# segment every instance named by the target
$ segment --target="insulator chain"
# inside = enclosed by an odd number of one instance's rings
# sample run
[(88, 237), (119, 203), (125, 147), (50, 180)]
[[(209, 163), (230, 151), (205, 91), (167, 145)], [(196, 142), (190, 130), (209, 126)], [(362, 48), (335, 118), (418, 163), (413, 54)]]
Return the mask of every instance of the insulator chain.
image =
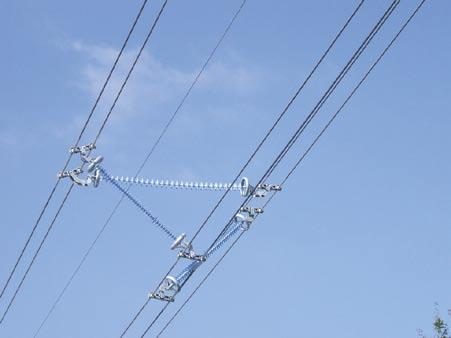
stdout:
[[(154, 188), (187, 189), (194, 190), (206, 190), (219, 191), (230, 190), (239, 191), (242, 197), (247, 197), (251, 195), (255, 197), (265, 197), (267, 192), (274, 191), (279, 191), (282, 189), (281, 185), (264, 183), (260, 184), (255, 187), (250, 184), (247, 177), (243, 177), (239, 183), (198, 182), (172, 180), (146, 179), (142, 178), (106, 175), (99, 170), (98, 166), (103, 160), (103, 156), (91, 157), (90, 153), (96, 148), (94, 144), (89, 144), (84, 146), (71, 148), (70, 153), (80, 155), (81, 165), (73, 170), (58, 173), (59, 178), (69, 177), (74, 183), (80, 186), (87, 186), (92, 185), (97, 188), (101, 180), (105, 180), (113, 182), (139, 185)], [(83, 177), (85, 164), (87, 167), (87, 174)]]
[(193, 182), (173, 180), (165, 180), (137, 178), (133, 177), (115, 176), (110, 176), (110, 179), (115, 181), (120, 182), (139, 185), (147, 187), (158, 188), (186, 189), (197, 190), (240, 190), (240, 185), (236, 184), (223, 183), (211, 182)]
[(108, 177), (105, 179), (109, 182), (127, 197), (131, 202), (151, 220), (153, 224), (154, 224), (166, 234), (170, 239), (176, 240), (176, 236), (164, 225), (162, 224), (160, 220), (156, 217), (137, 200), (123, 187), (117, 182), (108, 178), (110, 177), (103, 167), (99, 166), (98, 165), (98, 169), (104, 177)]
[[(244, 207), (235, 217), (231, 225), (228, 229), (203, 256), (199, 256), (203, 259), (191, 258), (194, 260), (187, 266), (176, 276), (167, 276), (159, 287), (157, 291), (149, 293), (149, 298), (151, 298), (168, 302), (173, 302), (175, 296), (181, 289), (187, 280), (207, 258), (211, 256), (233, 237), (241, 231), (247, 231), (257, 214), (263, 213), (263, 209), (259, 208)], [(179, 243), (184, 241), (184, 237), (179, 239)], [(185, 256), (182, 257), (190, 258)]]
[[(59, 173), (58, 178), (68, 177), (76, 184), (82, 186), (92, 185), (96, 188), (102, 180), (109, 182), (122, 193), (141, 211), (148, 216), (153, 223), (169, 237), (174, 240), (171, 250), (180, 249), (179, 256), (193, 261), (187, 266), (175, 277), (167, 276), (156, 292), (148, 294), (150, 298), (171, 302), (189, 277), (195, 272), (197, 268), (234, 236), (241, 231), (247, 231), (257, 214), (264, 212), (261, 208), (243, 207), (223, 233), (207, 252), (199, 256), (193, 249), (192, 244), (187, 239), (184, 233), (177, 237), (153, 215), (135, 198), (130, 193), (121, 183), (136, 184), (149, 187), (162, 188), (204, 190), (238, 190), (242, 196), (265, 197), (267, 192), (282, 190), (281, 185), (273, 185), (265, 183), (260, 184), (255, 187), (250, 184), (248, 178), (243, 177), (239, 184), (202, 182), (192, 182), (172, 180), (158, 180), (130, 177), (111, 176), (100, 164), (103, 160), (103, 156), (91, 157), (90, 153), (95, 149), (94, 143), (84, 146), (70, 148), (71, 154), (80, 154), (81, 164), (76, 169)], [(85, 164), (87, 173), (83, 178)]]
[(119, 182), (144, 186), (154, 188), (186, 189), (193, 190), (230, 190), (239, 191), (242, 196), (246, 197), (252, 194), (255, 197), (265, 197), (267, 192), (272, 191), (281, 191), (281, 185), (263, 183), (255, 187), (249, 184), (248, 178), (244, 177), (241, 180), (239, 184), (208, 182), (194, 182), (171, 180), (146, 179), (142, 178), (118, 176), (109, 176), (109, 179)]

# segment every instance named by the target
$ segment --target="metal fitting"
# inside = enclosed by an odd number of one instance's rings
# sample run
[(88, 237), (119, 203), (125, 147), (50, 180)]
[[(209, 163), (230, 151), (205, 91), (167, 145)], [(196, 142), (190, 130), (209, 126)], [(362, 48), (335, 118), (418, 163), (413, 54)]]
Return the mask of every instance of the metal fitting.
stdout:
[(183, 233), (182, 234), (178, 236), (171, 246), (171, 250), (180, 249), (181, 249), (178, 255), (180, 257), (186, 258), (188, 259), (202, 262), (206, 260), (206, 259), (203, 255), (199, 255), (194, 252), (192, 244), (186, 240), (186, 235), (187, 234)]
[[(87, 186), (92, 185), (97, 188), (101, 180), (101, 174), (98, 166), (103, 160), (103, 156), (98, 156), (94, 158), (89, 156), (91, 151), (97, 147), (92, 143), (87, 145), (79, 147), (79, 146), (70, 148), (70, 153), (75, 154), (80, 154), (80, 158), (82, 162), (82, 166), (73, 170), (58, 173), (58, 178), (63, 178), (68, 177), (76, 184), (80, 186)], [(84, 164), (87, 164), (87, 174), (84, 178), (80, 176), (85, 172), (82, 168)]]
[(272, 191), (279, 191), (282, 189), (281, 185), (277, 185), (273, 184), (272, 185), (265, 183), (260, 184), (255, 187), (254, 187), (250, 184), (248, 179), (247, 177), (243, 177), (240, 182), (239, 187), (239, 189), (241, 196), (246, 197), (252, 195), (255, 197), (265, 197), (267, 192)]
[(241, 229), (245, 231), (249, 229), (251, 224), (255, 219), (257, 214), (259, 214), (263, 213), (263, 209), (261, 208), (256, 208), (250, 207), (246, 206), (248, 207), (243, 207), (241, 208), (239, 213), (236, 214), (235, 218), (235, 222), (240, 223), (241, 223)]
[(178, 255), (178, 256), (182, 258), (186, 258), (192, 260), (202, 262), (206, 261), (206, 257), (203, 255), (198, 255), (193, 251), (188, 252), (182, 251), (180, 251)]
[(170, 302), (173, 302), (174, 300), (175, 295), (180, 291), (180, 286), (177, 281), (175, 277), (170, 276), (166, 276), (166, 277), (158, 289), (157, 292), (152, 292), (148, 294), (149, 298), (153, 298), (159, 300)]

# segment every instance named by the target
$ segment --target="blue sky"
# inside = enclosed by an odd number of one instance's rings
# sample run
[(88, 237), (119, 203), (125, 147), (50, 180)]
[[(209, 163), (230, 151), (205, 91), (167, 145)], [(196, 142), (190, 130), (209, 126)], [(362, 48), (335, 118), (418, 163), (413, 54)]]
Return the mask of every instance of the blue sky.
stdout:
[[(430, 0), (301, 167), (166, 333), (170, 337), (340, 337), (415, 337), (417, 328), (429, 329), (436, 301), (444, 313), (450, 308), (451, 166), (449, 155), (451, 140), (449, 37), (451, 3)], [(3, 1), (0, 5), (1, 67), (0, 152), (3, 159), (0, 237), (0, 279), (3, 283), (75, 139), (139, 5), (140, 1)], [(249, 1), (144, 171), (143, 177), (230, 182), (355, 6), (358, 1)], [(241, 1), (170, 1), (157, 29), (98, 144), (97, 152), (105, 157), (104, 165), (112, 174), (132, 176)], [(117, 336), (175, 259), (168, 242), (132, 204), (124, 202), (86, 263), (41, 332), (40, 337), (112, 337)], [(97, 189), (76, 187), (0, 330), (0, 337), (31, 337), (120, 196), (104, 183)], [(246, 173), (252, 182), (259, 177), (388, 5), (389, 1), (367, 1), (358, 16)], [(404, 0), (304, 136), (267, 183), (278, 183), (413, 9), (417, 2)], [(176, 231), (191, 235), (221, 195), (215, 192), (175, 192), (136, 188), (133, 194)], [(82, 142), (86, 143), (92, 139), (161, 2), (151, 1)], [(230, 195), (198, 238), (196, 248), (206, 248), (242, 200), (236, 193)], [(149, 336), (154, 336), (208, 269), (202, 266)], [(69, 181), (62, 184), (29, 249), (35, 249)], [(128, 336), (138, 336), (163, 304), (151, 303)]]

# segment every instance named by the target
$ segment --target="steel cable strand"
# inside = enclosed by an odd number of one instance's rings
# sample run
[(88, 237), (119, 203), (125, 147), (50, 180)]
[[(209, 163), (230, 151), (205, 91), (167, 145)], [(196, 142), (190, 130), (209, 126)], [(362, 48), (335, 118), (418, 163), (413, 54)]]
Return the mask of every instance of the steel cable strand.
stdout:
[[(394, 0), (376, 24), (356, 51), (347, 63), (328, 89), (324, 94), (310, 114), (306, 118), (287, 144), (282, 150), (256, 185), (257, 186), (263, 182), (280, 162), (285, 155), (305, 129), (317, 112), (327, 100), (338, 85), (375, 36), (396, 8), (399, 3), (399, 0)], [(207, 251), (212, 248), (223, 235), (225, 230), (230, 226), (235, 216), (241, 209), (244, 206), (253, 198), (251, 194), (241, 205), (211, 245)], [(185, 283), (188, 281), (191, 275), (186, 278)], [(151, 328), (149, 326), (146, 332)]]
[[(278, 165), (282, 159), (297, 140), (323, 105), (327, 100), (347, 73), (352, 67), (385, 22), (399, 3), (399, 0), (392, 1), (392, 3), (356, 51), (330, 86), (317, 103), (313, 109), (305, 119), (286, 145), (284, 147), (277, 157), (257, 183), (256, 186), (257, 186), (264, 182)], [(232, 217), (222, 231), (213, 242), (212, 245), (216, 242), (233, 221), (233, 215)], [(252, 198), (252, 194), (250, 194), (241, 205), (237, 212), (249, 202)]]
[(336, 79), (327, 92), (318, 103), (308, 117), (301, 127), (297, 132), (297, 135), (290, 141), (290, 145), (284, 148), (284, 151), (280, 154), (270, 170), (268, 171), (264, 180), (266, 180), (272, 173), (291, 148), (296, 142), (300, 136), (307, 127), (329, 98), (358, 59), (391, 15), (399, 3), (399, 0), (393, 3), (391, 8), (385, 13), (385, 17), (381, 18), (381, 19), (373, 29), (370, 34), (363, 43), (353, 56), (349, 63), (346, 65), (346, 69), (340, 73), (338, 78)]
[(361, 86), (366, 80), (373, 70), (381, 60), (396, 41), (401, 34), (404, 30), (421, 8), (424, 4), (426, 0), (422, 0), (419, 5), (415, 8), (414, 12), (410, 15), (407, 21), (403, 24), (401, 28), (392, 39), (382, 52), (359, 82), (354, 88), (343, 103), (339, 108), (332, 116), (304, 153), (292, 168), (283, 180), (281, 184), (284, 184), (297, 168), (299, 165), (309, 153), (323, 135), (338, 116), (350, 100), (355, 94)]
[[(81, 139), (89, 123), (108, 84), (113, 73), (116, 68), (117, 64), (121, 57), (135, 28), (135, 27), (141, 16), (144, 10), (148, 0), (144, 0), (122, 45), (121, 48), (116, 57), (112, 67), (109, 72), (94, 103), (84, 124), (80, 133), (79, 134), (75, 143), (75, 147), (78, 146)], [(32, 228), (22, 249), (0, 292), (0, 299), (2, 298), (29, 244), (41, 220), (43, 215), (47, 208), (59, 184), (60, 180), (58, 179), (52, 189)], [(65, 171), (69, 164), (73, 154), (71, 153), (68, 157), (61, 171)]]
[(95, 138), (93, 143), (95, 144), (100, 136), (116, 105), (124, 89), (140, 58), (142, 53), (147, 45), (153, 33), (155, 28), (161, 17), (168, 2), (168, 0), (165, 0), (160, 9), (152, 25), (133, 62), (131, 67), (124, 80), (105, 118)]
[[(231, 184), (235, 184), (249, 165), (274, 130), (285, 115), (291, 106), (300, 94), (323, 61), (352, 20), (358, 12), (365, 1), (362, 0), (358, 5), (337, 34), (326, 50), (321, 56), (311, 71), (291, 98), (287, 105), (286, 105), (273, 124), (259, 143), (254, 151), (235, 177)], [(228, 194), (231, 189), (227, 189), (224, 193), (197, 230), (191, 240), (192, 243), (204, 227)]]
[(13, 303), (19, 292), (24, 282), (30, 271), (32, 266), (35, 261), (45, 242), (54, 224), (71, 192), (74, 185), (72, 184), (67, 192), (64, 197), (63, 202), (58, 209), (47, 230), (45, 234), (33, 256), (31, 261), (26, 270), (12, 297), (5, 310), (0, 320), (0, 324), (2, 324)]
[[(248, 0), (244, 0), (241, 4), (213, 49), (210, 53), (203, 65), (191, 84), (187, 92), (179, 104), (176, 110), (168, 121), (149, 152), (147, 154), (144, 160), (136, 172), (135, 176), (138, 176), (155, 150), (177, 115), (193, 89), (221, 44), (247, 1)], [(125, 196), (123, 194), (115, 205), (107, 219), (97, 234), (96, 237), (83, 256), (80, 262), (55, 300), (34, 335), (36, 338), (43, 326), (50, 316), (80, 270), (86, 260), (105, 230), (114, 215), (121, 204)], [(136, 316), (138, 316), (146, 306), (148, 301), (146, 303)], [(130, 327), (136, 319), (135, 317), (132, 323), (129, 324)], [(128, 190), (131, 188), (131, 184), (126, 189)], [(128, 326), (123, 334), (128, 330)], [(169, 270), (172, 271), (173, 267)]]
[[(243, 167), (236, 176), (232, 183), (235, 184), (244, 171), (271, 134), (296, 99), (329, 53), (350, 23), (362, 6), (365, 0), (362, 0), (353, 11), (327, 48), (320, 57), (311, 71), (304, 80), (289, 102), (276, 119), (272, 126), (267, 132), (259, 144)], [(221, 197), (215, 206), (207, 217), (202, 223), (191, 240), (191, 242), (195, 239), (227, 195), (229, 190), (227, 190)], [(180, 259), (180, 257), (178, 257), (161, 280), (159, 284), (163, 282), (167, 275), (171, 273)], [(131, 326), (136, 321), (137, 317), (136, 315), (122, 333), (120, 337), (123, 337)], [(158, 289), (158, 285), (154, 291), (155, 293)], [(246, 197), (246, 201), (250, 200)]]
[[(113, 104), (110, 109), (101, 126), (93, 143), (94, 144), (96, 143), (108, 121), (119, 98), (135, 67), (143, 51), (145, 46), (148, 42), (157, 24), (166, 5), (168, 0), (166, 0), (163, 4), (157, 16), (152, 25), (150, 30), (145, 39), (142, 46), (139, 51), (133, 63), (131, 68), (123, 82), (119, 91), (115, 98)], [(34, 258), (30, 264), (18, 287), (16, 289), (13, 297), (8, 305), (7, 309), (1, 319), (0, 324), (2, 323), (4, 319), (19, 291), (35, 260)], [(65, 203), (72, 190), (74, 184), (72, 183), (67, 193), (66, 192), (66, 197), (60, 205), (58, 210), (61, 210)], [(48, 236), (45, 236), (41, 242), (39, 248), (34, 257), (35, 259), (39, 252)], [(46, 233), (48, 235), (52, 228), (56, 218), (54, 218)]]
[[(376, 60), (364, 76), (354, 88), (344, 102), (324, 127), (293, 167), (283, 181), (284, 184), (299, 165), (305, 158), (336, 118), (350, 100), (365, 81), (376, 66), (392, 46), (407, 26), (422, 7), (426, 0), (422, 0), (408, 19)], [(156, 337), (159, 338), (182, 310), (217, 267), (222, 260), (239, 240), (242, 234), (236, 239), (225, 253), (221, 257), (221, 258), (208, 273), (196, 287), (194, 290), (163, 327)], [(271, 202), (273, 198), (278, 192), (274, 191), (264, 205), (263, 209)]]
[[(399, 0), (395, 0), (389, 7), (350, 59), (339, 74), (332, 83), (312, 110), (299, 127), (267, 170), (257, 183), (256, 186), (257, 186), (265, 181), (278, 165), (297, 140), (336, 88), (369, 44), (385, 22), (392, 13), (399, 3)], [(229, 221), (213, 242), (210, 247), (214, 245), (223, 234), (233, 221), (235, 216), (243, 207), (247, 206), (248, 202), (253, 198), (251, 193), (243, 202)]]

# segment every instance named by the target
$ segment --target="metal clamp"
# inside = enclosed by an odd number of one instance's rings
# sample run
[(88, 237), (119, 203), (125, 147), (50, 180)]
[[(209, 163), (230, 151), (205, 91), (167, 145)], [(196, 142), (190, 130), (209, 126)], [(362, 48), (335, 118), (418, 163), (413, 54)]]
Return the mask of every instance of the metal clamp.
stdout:
[(235, 221), (241, 223), (241, 229), (245, 231), (249, 229), (251, 224), (255, 219), (258, 213), (259, 214), (260, 214), (264, 212), (262, 208), (256, 208), (250, 207), (246, 206), (248, 207), (243, 207), (241, 208), (239, 213), (237, 213), (235, 217)]
[(158, 292), (152, 292), (148, 294), (149, 298), (151, 298), (163, 301), (169, 302), (173, 302), (174, 300), (175, 295), (180, 291), (180, 286), (177, 281), (175, 277), (169, 276), (167, 276), (159, 287), (157, 291)]
[(163, 294), (157, 293), (159, 292), (155, 293), (152, 292), (148, 294), (149, 299), (150, 298), (155, 299), (162, 301), (170, 302), (174, 302), (174, 297), (167, 296)]
[(199, 255), (194, 252), (192, 244), (186, 240), (186, 235), (187, 234), (183, 233), (182, 234), (178, 236), (171, 246), (171, 250), (180, 249), (182, 250), (178, 253), (179, 258), (180, 257), (189, 259), (202, 262), (206, 260), (206, 259), (203, 255)]
[(80, 153), (82, 155), (88, 155), (92, 150), (96, 149), (96, 147), (94, 143), (90, 143), (90, 144), (82, 146), (79, 146), (71, 147), (69, 151), (72, 154)]
[(250, 184), (248, 179), (247, 177), (243, 177), (240, 182), (239, 188), (241, 196), (246, 197), (252, 195), (255, 197), (265, 197), (267, 192), (274, 191), (278, 191), (282, 190), (282, 186), (281, 185), (262, 183), (254, 187)]
[(194, 251), (187, 252), (183, 251), (178, 252), (178, 256), (182, 258), (186, 258), (192, 260), (202, 262), (206, 261), (206, 257), (203, 255), (198, 255), (194, 253)]
[(58, 178), (64, 178), (68, 177), (76, 184), (82, 186), (88, 186), (92, 184), (94, 187), (98, 187), (101, 179), (101, 174), (98, 166), (103, 160), (103, 156), (98, 156), (94, 158), (89, 156), (91, 151), (96, 148), (92, 143), (87, 145), (79, 147), (79, 146), (70, 148), (70, 153), (75, 154), (80, 154), (81, 162), (88, 165), (87, 170), (88, 175), (83, 178), (81, 176), (84, 172), (82, 166), (73, 170), (58, 173)]

